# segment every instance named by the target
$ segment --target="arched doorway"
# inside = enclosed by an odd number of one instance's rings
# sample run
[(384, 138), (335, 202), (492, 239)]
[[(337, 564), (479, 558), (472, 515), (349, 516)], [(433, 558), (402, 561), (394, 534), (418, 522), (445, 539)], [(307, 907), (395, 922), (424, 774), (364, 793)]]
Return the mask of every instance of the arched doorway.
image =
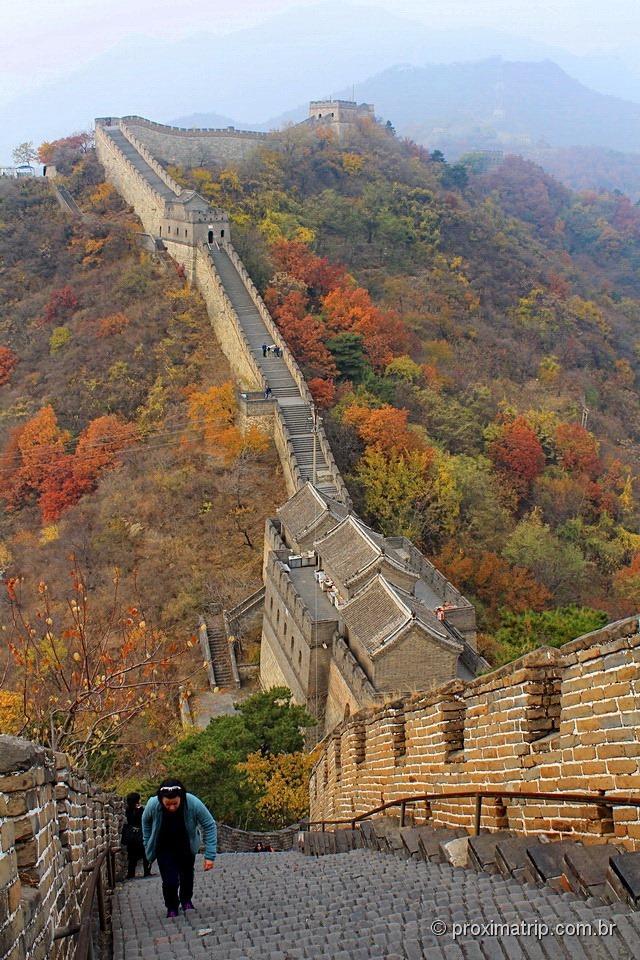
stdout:
[(212, 229), (211, 228), (208, 232), (208, 243), (212, 245), (214, 238), (214, 234)]

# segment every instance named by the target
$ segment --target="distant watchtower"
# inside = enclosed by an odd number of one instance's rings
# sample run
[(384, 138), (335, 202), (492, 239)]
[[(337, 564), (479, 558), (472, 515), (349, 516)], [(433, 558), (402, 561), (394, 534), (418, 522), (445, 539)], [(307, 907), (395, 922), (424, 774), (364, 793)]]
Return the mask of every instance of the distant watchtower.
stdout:
[(309, 116), (307, 122), (318, 125), (327, 125), (336, 130), (338, 136), (342, 137), (349, 127), (364, 119), (375, 121), (375, 110), (372, 104), (363, 103), (359, 104), (354, 101), (327, 99), (328, 100), (311, 101), (309, 107)]

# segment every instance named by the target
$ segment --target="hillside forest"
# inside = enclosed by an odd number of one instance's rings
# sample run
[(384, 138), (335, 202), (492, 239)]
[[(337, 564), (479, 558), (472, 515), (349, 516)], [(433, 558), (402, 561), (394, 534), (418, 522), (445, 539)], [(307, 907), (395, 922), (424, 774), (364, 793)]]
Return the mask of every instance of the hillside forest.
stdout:
[(572, 192), (532, 163), (513, 156), (488, 171), (472, 157), (456, 163), (394, 135), (394, 129), (365, 123), (340, 142), (329, 129), (293, 130), (238, 168), (170, 168), (175, 177), (233, 213), (234, 242), (307, 377), (358, 512), (383, 533), (409, 535), (477, 606), (484, 653), (494, 662), (504, 662), (539, 642), (559, 643), (638, 609), (640, 602), (640, 545), (636, 471), (640, 424), (637, 369), (640, 352), (640, 209), (620, 194)]
[[(530, 162), (511, 157), (490, 171), (470, 158), (456, 163), (394, 135), (393, 129), (365, 123), (340, 142), (327, 130), (289, 130), (238, 167), (169, 168), (173, 176), (232, 214), (233, 241), (306, 375), (358, 512), (383, 533), (408, 535), (477, 607), (482, 650), (492, 663), (506, 662), (540, 642), (560, 643), (640, 607), (640, 533), (636, 471), (640, 426), (637, 367), (640, 350), (640, 210), (619, 194), (573, 193)], [(55, 161), (84, 216), (62, 215), (47, 182), (0, 182), (0, 568), (5, 585), (0, 614), (3, 638), (0, 684), (1, 724), (66, 749), (105, 779), (135, 771), (156, 773), (178, 735), (177, 690), (205, 684), (194, 638), (197, 614), (209, 604), (233, 605), (260, 582), (263, 523), (285, 496), (275, 452), (262, 435), (238, 430), (231, 372), (213, 337), (203, 304), (170, 257), (147, 250), (139, 224), (108, 185), (86, 137), (42, 146), (41, 156)], [(255, 729), (241, 718), (172, 753), (195, 777), (213, 743), (267, 795)], [(286, 698), (264, 708), (288, 715)]]
[(282, 479), (274, 452), (263, 435), (242, 435), (235, 423), (235, 390), (228, 365), (214, 338), (204, 304), (169, 257), (148, 254), (141, 243), (140, 225), (106, 183), (92, 149), (70, 137), (58, 145), (56, 159), (84, 216), (73, 219), (59, 210), (52, 189), (44, 180), (0, 181), (0, 521), (0, 577), (5, 581), (0, 606), (0, 729), (19, 732), (65, 750), (101, 777), (133, 769), (156, 769), (167, 745), (179, 734), (178, 689), (201, 689), (207, 682), (196, 637), (198, 615), (214, 604), (231, 607), (259, 585), (264, 517), (282, 500)]

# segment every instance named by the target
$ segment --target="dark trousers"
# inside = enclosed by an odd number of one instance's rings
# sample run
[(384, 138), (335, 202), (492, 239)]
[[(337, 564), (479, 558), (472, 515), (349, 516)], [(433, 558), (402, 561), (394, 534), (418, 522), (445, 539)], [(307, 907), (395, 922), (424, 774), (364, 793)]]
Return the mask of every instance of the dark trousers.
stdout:
[(184, 852), (166, 851), (159, 850), (157, 854), (157, 860), (162, 880), (162, 887), (165, 904), (168, 910), (179, 910), (179, 905), (183, 905), (191, 900), (193, 892), (195, 856), (189, 850)]
[(148, 876), (150, 872), (150, 865), (144, 853), (144, 847), (140, 844), (127, 844), (127, 856), (128, 864), (127, 879), (135, 878), (137, 863), (142, 858), (144, 876)]

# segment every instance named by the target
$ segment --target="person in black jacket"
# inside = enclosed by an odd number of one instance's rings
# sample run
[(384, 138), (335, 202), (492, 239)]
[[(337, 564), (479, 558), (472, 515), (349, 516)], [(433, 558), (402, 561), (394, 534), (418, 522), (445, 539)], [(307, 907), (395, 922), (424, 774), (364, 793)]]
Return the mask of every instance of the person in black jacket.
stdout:
[(146, 857), (144, 848), (142, 830), (142, 821), (143, 807), (140, 802), (140, 794), (135, 791), (127, 795), (126, 800), (125, 821), (122, 832), (121, 844), (127, 848), (128, 866), (127, 879), (134, 879), (138, 860), (143, 859), (143, 875), (147, 878), (151, 873), (151, 867)]

